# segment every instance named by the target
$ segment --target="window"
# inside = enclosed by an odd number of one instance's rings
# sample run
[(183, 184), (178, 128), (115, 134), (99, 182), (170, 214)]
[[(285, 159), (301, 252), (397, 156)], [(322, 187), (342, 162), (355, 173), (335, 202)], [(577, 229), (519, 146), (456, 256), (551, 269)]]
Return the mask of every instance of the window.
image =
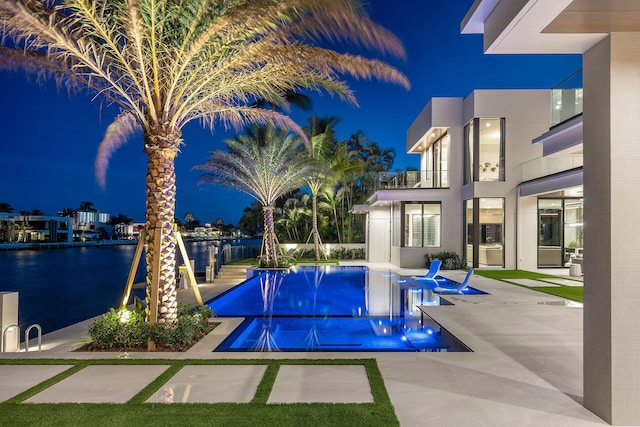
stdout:
[(500, 198), (477, 198), (468, 200), (465, 203), (466, 252), (467, 260), (474, 268), (481, 266), (503, 266), (503, 259), (504, 255), (503, 244), (504, 212), (504, 199)]
[(436, 247), (440, 246), (441, 226), (441, 205), (438, 203), (404, 203), (404, 238), (403, 247)]
[(504, 134), (505, 124), (504, 119), (486, 118), (480, 119), (476, 118), (466, 125), (464, 133), (465, 139), (465, 184), (480, 181), (505, 181), (504, 167), (505, 161), (504, 154), (505, 148), (505, 141)]

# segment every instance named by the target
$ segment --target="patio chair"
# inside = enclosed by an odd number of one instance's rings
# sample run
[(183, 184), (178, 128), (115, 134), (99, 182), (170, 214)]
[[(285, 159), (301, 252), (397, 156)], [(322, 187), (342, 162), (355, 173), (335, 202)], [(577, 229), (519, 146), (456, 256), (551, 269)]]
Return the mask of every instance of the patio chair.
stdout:
[(458, 286), (454, 287), (445, 287), (439, 286), (435, 287), (433, 291), (437, 293), (457, 293), (462, 294), (464, 289), (468, 287), (468, 282), (473, 273), (473, 269), (469, 269), (464, 279)]
[(442, 264), (441, 260), (437, 259), (436, 259), (432, 261), (431, 262), (430, 267), (428, 272), (425, 275), (421, 276), (412, 276), (412, 279), (417, 280), (435, 280), (436, 277), (440, 270)]
[(436, 277), (440, 270), (442, 263), (440, 260), (436, 259), (431, 262), (429, 270), (427, 273), (421, 276), (412, 276), (408, 278), (396, 281), (400, 284), (411, 284), (415, 285), (421, 283), (427, 282), (435, 284), (437, 286), (438, 284), (436, 280)]

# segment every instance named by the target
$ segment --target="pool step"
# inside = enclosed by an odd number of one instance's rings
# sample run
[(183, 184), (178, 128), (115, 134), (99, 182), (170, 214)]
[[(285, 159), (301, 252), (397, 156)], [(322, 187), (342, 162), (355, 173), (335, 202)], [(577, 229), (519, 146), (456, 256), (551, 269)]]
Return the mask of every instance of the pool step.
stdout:
[(242, 265), (223, 265), (219, 272), (218, 279), (238, 279), (245, 280), (247, 273), (247, 268), (250, 266)]

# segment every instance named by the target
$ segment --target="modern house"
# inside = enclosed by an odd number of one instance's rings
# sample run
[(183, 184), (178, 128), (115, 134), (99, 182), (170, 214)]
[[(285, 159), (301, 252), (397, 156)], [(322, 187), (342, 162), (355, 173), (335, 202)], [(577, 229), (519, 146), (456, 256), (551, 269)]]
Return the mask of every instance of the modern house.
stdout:
[(584, 214), (584, 377), (584, 406), (608, 422), (617, 425), (640, 425), (640, 341), (637, 334), (640, 329), (640, 264), (637, 257), (640, 252), (640, 198), (636, 196), (640, 187), (640, 18), (640, 0), (475, 0), (461, 25), (462, 33), (483, 34), (485, 52), (490, 54), (545, 53), (574, 53), (583, 55), (583, 102)]
[(4, 240), (8, 242), (73, 242), (73, 230), (72, 219), (63, 217), (42, 215), (17, 215), (5, 214), (0, 217), (0, 222), (4, 223), (6, 227), (6, 234)]
[[(407, 152), (420, 155), (419, 170), (380, 175), (376, 192), (368, 199), (368, 205), (359, 207), (360, 212), (368, 212), (367, 249), (369, 262), (390, 262), (401, 267), (423, 267), (425, 253), (452, 251), (465, 255), (470, 266), (533, 269), (540, 267), (564, 267), (582, 247), (582, 181), (581, 88), (549, 90), (476, 90), (465, 98), (432, 98), (407, 131)], [(556, 100), (564, 98), (569, 112)]]

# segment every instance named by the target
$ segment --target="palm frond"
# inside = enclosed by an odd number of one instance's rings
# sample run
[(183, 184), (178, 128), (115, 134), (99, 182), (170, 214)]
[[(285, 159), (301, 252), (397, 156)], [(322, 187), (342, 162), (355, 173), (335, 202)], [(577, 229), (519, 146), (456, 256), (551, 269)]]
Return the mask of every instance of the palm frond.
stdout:
[(113, 122), (108, 127), (102, 141), (99, 146), (95, 162), (96, 178), (100, 186), (104, 188), (106, 181), (106, 173), (110, 158), (115, 151), (121, 146), (126, 143), (133, 134), (142, 128), (134, 116), (129, 112), (123, 112), (117, 116)]

